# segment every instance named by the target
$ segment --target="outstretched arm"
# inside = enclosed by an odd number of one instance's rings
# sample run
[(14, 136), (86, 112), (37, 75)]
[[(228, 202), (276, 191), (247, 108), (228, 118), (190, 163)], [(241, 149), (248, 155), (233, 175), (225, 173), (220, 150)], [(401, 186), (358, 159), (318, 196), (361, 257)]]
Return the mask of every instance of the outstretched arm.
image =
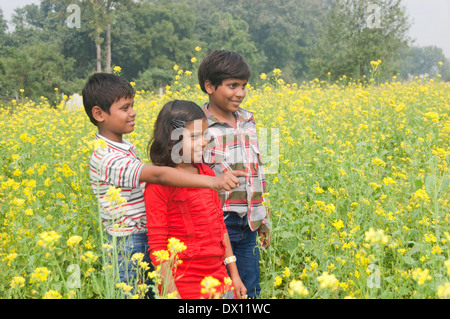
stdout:
[(238, 176), (249, 176), (244, 172), (234, 171), (225, 173), (219, 176), (209, 176), (189, 173), (170, 167), (148, 165), (144, 165), (140, 177), (140, 181), (154, 184), (169, 185), (167, 186), (190, 188), (209, 188), (217, 191), (223, 189), (229, 191), (239, 186), (239, 181)]

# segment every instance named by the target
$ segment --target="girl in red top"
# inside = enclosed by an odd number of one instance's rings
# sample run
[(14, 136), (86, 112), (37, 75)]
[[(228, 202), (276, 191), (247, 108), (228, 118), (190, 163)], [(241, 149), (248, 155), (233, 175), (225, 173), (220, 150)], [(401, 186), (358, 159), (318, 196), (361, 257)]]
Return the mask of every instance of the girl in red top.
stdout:
[[(239, 276), (223, 217), (222, 205), (216, 192), (210, 189), (190, 188), (178, 188), (170, 186), (151, 184), (147, 184), (144, 194), (146, 208), (149, 248), (150, 255), (155, 266), (159, 263), (153, 252), (167, 249), (168, 239), (173, 237), (178, 239), (186, 245), (187, 249), (180, 253), (179, 257), (183, 262), (169, 271), (167, 262), (161, 264), (162, 286), (168, 287), (166, 293), (172, 293), (176, 291), (179, 298), (188, 299), (197, 299), (211, 296), (203, 294), (201, 282), (205, 277), (211, 276), (219, 280), (222, 284), (215, 289), (225, 295), (226, 280), (231, 278), (234, 288), (235, 297), (244, 298), (247, 291)], [(154, 134), (148, 145), (150, 158), (154, 165), (175, 167), (180, 170), (197, 174), (215, 176), (214, 172), (207, 166), (202, 163), (203, 150), (207, 142), (203, 135), (208, 127), (206, 116), (202, 109), (193, 102), (183, 101), (174, 101), (166, 103), (160, 112), (155, 123)]]

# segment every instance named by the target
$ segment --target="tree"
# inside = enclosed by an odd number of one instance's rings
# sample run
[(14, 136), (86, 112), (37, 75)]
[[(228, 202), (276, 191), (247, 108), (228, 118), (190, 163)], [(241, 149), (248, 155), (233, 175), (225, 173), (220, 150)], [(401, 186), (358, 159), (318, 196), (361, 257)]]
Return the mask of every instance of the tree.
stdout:
[(38, 44), (28, 45), (19, 49), (17, 48), (9, 47), (5, 50), (0, 60), (5, 67), (3, 71), (4, 75), (0, 84), (3, 98), (17, 98), (19, 93), (19, 89), (24, 89), (26, 96), (34, 100), (38, 99), (43, 95), (49, 97), (54, 97), (55, 93), (54, 88), (63, 89), (67, 74), (69, 73), (73, 66), (73, 60), (66, 59), (60, 52), (57, 44), (42, 43)]
[(64, 24), (65, 17), (59, 14), (61, 4), (54, 4), (49, 0), (42, 0), (40, 5), (28, 5), (15, 10), (12, 21), (14, 25), (14, 31), (5, 35), (5, 39), (0, 49), (0, 97), (4, 99), (18, 98), (19, 89), (24, 89), (27, 96), (34, 99), (38, 99), (42, 96), (46, 96), (52, 101), (55, 96), (55, 86), (58, 90), (69, 88), (71, 83), (74, 60), (65, 56), (62, 52), (62, 40), (65, 34), (61, 28)]
[[(187, 3), (196, 10), (197, 21), (195, 29), (200, 41), (207, 42), (210, 49), (211, 28), (217, 28), (222, 21), (213, 18), (216, 13), (223, 17), (229, 13), (238, 26), (242, 20), (246, 23), (246, 28), (240, 30), (240, 35), (243, 40), (241, 47), (247, 42), (256, 48), (256, 52), (247, 57), (254, 73), (263, 72), (269, 72), (275, 68), (279, 68), (283, 70), (284, 79), (293, 81), (307, 76), (306, 56), (305, 50), (314, 39), (317, 28), (324, 21), (323, 14), (330, 0), (263, 0), (241, 1), (213, 0), (172, 0), (178, 3)], [(225, 41), (217, 45), (236, 51), (236, 41), (232, 43)]]
[[(111, 41), (111, 26), (114, 24), (116, 7), (120, 7), (122, 8), (130, 4), (133, 0), (62, 0), (66, 7), (70, 4), (78, 4), (82, 13), (82, 30), (89, 30), (88, 36), (94, 41), (96, 50), (96, 72), (102, 72), (103, 66), (102, 44), (106, 41), (105, 45), (106, 47), (105, 70), (109, 74), (111, 71), (112, 56)], [(59, 0), (48, 0), (56, 3)]]
[(329, 71), (334, 79), (344, 75), (362, 79), (367, 75), (370, 68), (370, 62), (374, 60), (382, 60), (386, 76), (398, 73), (398, 69), (401, 50), (408, 46), (408, 40), (407, 33), (409, 26), (406, 10), (401, 4), (401, 0), (337, 0), (331, 5), (327, 18), (327, 23), (323, 25), (316, 42), (308, 52), (309, 58), (308, 63), (312, 75), (322, 78), (326, 78)]
[(232, 50), (244, 56), (252, 68), (252, 74), (258, 74), (262, 72), (262, 66), (266, 61), (266, 57), (258, 51), (255, 43), (250, 37), (248, 23), (241, 19), (233, 17), (231, 13), (227, 12), (216, 12), (211, 15), (211, 20), (215, 22), (210, 27), (206, 34), (204, 34), (202, 38), (207, 44), (208, 51), (211, 51), (215, 49), (223, 49)]
[(3, 46), (4, 44), (7, 28), (8, 30), (7, 22), (4, 18), (2, 9), (0, 7), (0, 45)]
[(114, 62), (122, 67), (123, 75), (130, 79), (135, 79), (138, 87), (147, 89), (159, 87), (160, 84), (169, 84), (173, 77), (173, 66), (177, 64), (186, 71), (191, 65), (191, 59), (195, 51), (194, 49), (198, 44), (194, 30), (196, 20), (194, 9), (185, 4), (171, 3), (164, 1), (155, 1), (151, 3), (145, 2), (135, 3), (130, 10), (118, 12), (115, 26), (116, 32), (112, 33), (114, 57)]
[(438, 74), (439, 66), (439, 62), (443, 63), (446, 59), (442, 49), (435, 46), (427, 46), (425, 47), (411, 47), (404, 51), (403, 56), (402, 62), (400, 70), (400, 74), (403, 79), (408, 79), (409, 77), (422, 75), (435, 76)]

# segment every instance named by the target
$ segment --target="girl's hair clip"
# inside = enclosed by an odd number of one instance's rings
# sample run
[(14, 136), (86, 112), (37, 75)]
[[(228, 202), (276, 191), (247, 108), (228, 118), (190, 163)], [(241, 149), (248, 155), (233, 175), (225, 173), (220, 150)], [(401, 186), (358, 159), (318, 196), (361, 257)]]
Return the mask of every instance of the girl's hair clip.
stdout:
[(172, 124), (173, 128), (177, 129), (178, 128), (185, 128), (187, 124), (185, 121), (178, 120), (174, 119), (171, 120), (171, 126)]

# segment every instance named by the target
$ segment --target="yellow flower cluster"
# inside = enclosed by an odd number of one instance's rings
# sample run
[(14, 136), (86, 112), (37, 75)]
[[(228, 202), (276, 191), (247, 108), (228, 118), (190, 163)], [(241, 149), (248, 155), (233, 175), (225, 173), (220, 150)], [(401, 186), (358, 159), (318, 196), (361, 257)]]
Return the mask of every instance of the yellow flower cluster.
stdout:
[(446, 268), (447, 272), (447, 276), (450, 276), (450, 260), (448, 260), (444, 262), (444, 264)]
[(91, 251), (87, 251), (82, 255), (81, 259), (86, 262), (89, 263), (95, 263), (97, 261), (98, 257), (98, 256)]
[(125, 203), (126, 203), (126, 201), (121, 195), (121, 189), (113, 186), (110, 186), (107, 191), (105, 195), (105, 199), (109, 202), (114, 205), (121, 205)]
[(438, 298), (445, 299), (450, 299), (450, 282), (447, 282), (442, 285), (440, 285), (438, 286), (438, 290), (437, 294)]
[(62, 297), (60, 293), (58, 291), (54, 290), (50, 290), (48, 291), (44, 294), (43, 299), (61, 299)]
[(323, 272), (322, 275), (317, 278), (318, 283), (319, 282), (321, 290), (322, 289), (330, 288), (332, 291), (337, 290), (337, 289), (339, 286), (339, 282), (335, 276), (334, 274), (330, 274), (327, 272)]
[[(417, 79), (403, 84), (393, 77), (382, 84), (382, 61), (373, 60), (371, 76), (378, 81), (361, 82), (345, 76), (334, 82), (316, 79), (293, 84), (281, 70), (266, 71), (249, 84), (242, 107), (254, 113), (270, 199), (263, 204), (270, 211), (274, 232), (271, 247), (261, 254), (261, 278), (264, 298), (303, 297), (300, 280), (309, 293), (307, 297), (403, 298), (407, 297), (432, 298), (447, 296), (448, 284), (426, 279), (449, 277), (448, 255), (450, 238), (446, 227), (450, 220), (449, 180), (450, 132), (450, 84), (437, 79)], [(56, 287), (62, 297), (104, 298), (105, 294), (96, 287), (106, 286), (105, 271), (109, 269), (100, 256), (104, 242), (100, 242), (102, 226), (95, 217), (97, 204), (89, 179), (89, 156), (94, 149), (101, 153), (102, 141), (92, 141), (96, 129), (90, 122), (83, 109), (67, 109), (68, 96), (53, 106), (50, 100), (31, 101), (22, 89), (18, 99), (6, 105), (1, 104), (0, 193), (0, 225), (0, 290), (5, 292), (4, 298), (40, 298)], [(157, 114), (166, 102), (175, 99), (191, 100), (202, 106), (208, 99), (195, 82), (193, 70), (182, 70), (181, 65), (174, 65), (174, 80), (162, 92), (138, 91), (134, 106), (138, 116), (135, 131), (126, 138), (136, 146), (141, 159), (148, 163), (145, 152)], [(325, 272), (341, 279), (336, 290), (320, 288), (319, 280)], [(79, 277), (82, 287), (72, 294), (65, 277)], [(383, 289), (369, 289), (366, 282), (380, 276)], [(120, 201), (121, 192), (117, 189), (110, 191), (111, 199)], [(172, 257), (168, 249), (160, 254), (162, 261)], [(70, 273), (64, 266), (78, 265), (79, 271)], [(174, 241), (170, 248), (178, 252), (184, 247)], [(188, 65), (195, 66), (202, 57), (198, 54)], [(144, 269), (144, 265), (138, 255), (134, 261)], [(372, 264), (378, 266), (377, 270), (367, 271)], [(35, 270), (43, 267), (48, 270), (48, 274)], [(198, 46), (193, 53), (202, 51)]]
[(291, 297), (297, 296), (298, 297), (306, 297), (308, 294), (309, 293), (307, 288), (304, 285), (302, 281), (293, 279), (289, 284), (288, 292)]
[(71, 236), (66, 242), (68, 246), (73, 247), (77, 246), (82, 240), (82, 237), (77, 235), (73, 235), (75, 236)]
[(201, 282), (201, 287), (202, 285), (201, 292), (202, 294), (206, 294), (210, 296), (210, 298), (212, 298), (218, 294), (217, 289), (221, 284), (221, 282), (217, 279), (211, 276), (206, 276), (208, 277), (203, 278)]
[(40, 239), (37, 243), (37, 244), (42, 247), (45, 248), (53, 248), (53, 247), (57, 241), (61, 238), (61, 235), (54, 231), (45, 231), (40, 234), (41, 241)]
[(416, 268), (412, 273), (414, 281), (415, 279), (419, 285), (424, 285), (426, 281), (428, 281), (432, 279), (431, 275), (429, 274), (429, 270), (427, 269), (422, 270), (421, 268)]
[(37, 267), (34, 271), (30, 276), (30, 283), (46, 281), (50, 272), (47, 267)]
[(365, 232), (365, 240), (371, 243), (376, 244), (386, 245), (388, 243), (389, 239), (390, 238), (386, 235), (385, 235), (383, 230), (381, 229), (375, 231), (373, 228), (370, 228), (369, 231)]
[(10, 284), (11, 288), (20, 288), (24, 287), (25, 283), (25, 278), (24, 278), (21, 276), (14, 276)]
[(374, 70), (375, 69), (382, 63), (382, 60), (379, 60), (375, 61), (371, 61), (370, 64)]
[(154, 255), (156, 257), (156, 261), (161, 262), (169, 261), (170, 257), (170, 254), (168, 250), (158, 250), (160, 251), (155, 251), (151, 254)]
[(172, 237), (168, 239), (168, 244), (167, 246), (169, 251), (173, 254), (181, 253), (182, 252), (187, 249), (186, 245), (177, 238)]
[[(230, 277), (225, 277), (223, 281), (223, 287), (222, 282), (218, 279), (211, 276), (207, 276), (202, 279), (201, 283), (201, 294), (208, 297), (202, 297), (204, 298), (213, 299), (217, 299), (221, 298), (224, 293), (234, 290), (232, 281)], [(222, 288), (219, 290), (218, 290), (220, 286)]]
[(106, 142), (102, 139), (97, 139), (89, 142), (88, 145), (89, 149), (95, 150), (99, 150), (107, 148), (107, 146)]

